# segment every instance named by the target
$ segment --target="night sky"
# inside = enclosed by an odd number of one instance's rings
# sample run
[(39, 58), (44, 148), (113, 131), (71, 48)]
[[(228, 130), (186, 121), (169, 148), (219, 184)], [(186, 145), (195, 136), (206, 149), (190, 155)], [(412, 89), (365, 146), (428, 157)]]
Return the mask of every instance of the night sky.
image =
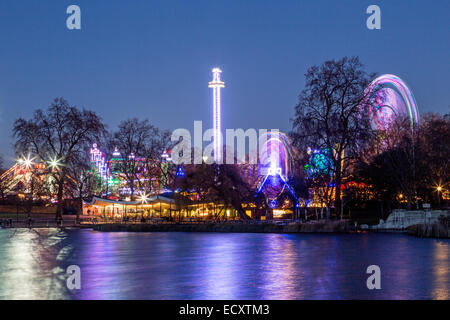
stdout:
[[(14, 120), (19, 117), (29, 118), (36, 107), (47, 107), (55, 97), (65, 97), (71, 104), (96, 110), (112, 129), (122, 120), (131, 117), (149, 118), (152, 124), (164, 129), (193, 128), (193, 120), (204, 120), (204, 126), (212, 127), (211, 89), (207, 86), (211, 78), (211, 69), (216, 66), (221, 67), (226, 87), (223, 92), (222, 128), (277, 128), (288, 132), (298, 94), (304, 86), (304, 74), (307, 68), (329, 59), (358, 55), (369, 72), (397, 74), (409, 85), (415, 96), (420, 112), (450, 112), (449, 78), (450, 74), (450, 0), (418, 1), (371, 1), (235, 0), (224, 1), (200, 0), (107, 0), (30, 0), (26, 1), (0, 0), (0, 151), (8, 164), (14, 159), (11, 132)], [(66, 27), (66, 9), (71, 3), (81, 6), (82, 30), (69, 31)], [(367, 30), (365, 9), (373, 3), (381, 7), (381, 30)]]

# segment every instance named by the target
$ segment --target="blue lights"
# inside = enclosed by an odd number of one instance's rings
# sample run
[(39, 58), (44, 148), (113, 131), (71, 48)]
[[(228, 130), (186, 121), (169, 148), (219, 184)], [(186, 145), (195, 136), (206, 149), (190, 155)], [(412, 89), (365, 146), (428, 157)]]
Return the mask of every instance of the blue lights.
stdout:
[(272, 199), (274, 200), (270, 200), (269, 205), (271, 209), (272, 207), (272, 209), (276, 207), (277, 206), (277, 202), (276, 199)]
[(331, 156), (327, 149), (320, 150), (308, 148), (308, 153), (310, 157), (310, 161), (305, 167), (305, 171), (311, 176), (326, 174), (333, 168)]
[[(270, 185), (275, 186), (276, 186), (276, 178), (279, 177), (280, 181), (279, 185), (284, 185), (289, 191), (295, 200), (296, 204), (297, 203), (299, 202), (297, 197), (287, 181), (286, 181), (285, 177), (281, 174), (281, 168), (274, 168), (272, 165), (269, 169), (268, 173), (264, 178), (259, 187), (257, 191), (257, 193), (261, 192), (262, 189), (268, 180)], [(277, 203), (276, 199), (274, 199), (269, 201), (269, 207), (273, 209), (273, 208), (277, 207)], [(267, 179), (270, 177), (272, 179)]]
[(182, 167), (180, 165), (177, 170), (176, 175), (178, 177), (183, 177), (185, 174)]

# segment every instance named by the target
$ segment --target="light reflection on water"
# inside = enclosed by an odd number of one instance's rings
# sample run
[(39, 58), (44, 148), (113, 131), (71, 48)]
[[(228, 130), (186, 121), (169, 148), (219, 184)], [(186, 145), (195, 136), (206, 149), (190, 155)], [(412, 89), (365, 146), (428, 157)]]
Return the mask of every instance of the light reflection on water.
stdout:
[(71, 245), (62, 243), (67, 236), (64, 232), (59, 232), (56, 230), (20, 230), (0, 230), (0, 299), (62, 299), (67, 297), (64, 279), (64, 271), (61, 267), (59, 261), (62, 263), (70, 256)]
[[(450, 240), (420, 239), (401, 234), (327, 235), (313, 234), (294, 235), (270, 234), (204, 233), (104, 233), (85, 230), (73, 230), (59, 231), (55, 229), (20, 230), (4, 229), (0, 231), (0, 299), (450, 299)], [(71, 292), (65, 286), (65, 269), (72, 264), (80, 265), (82, 275), (82, 290)], [(367, 290), (366, 285), (366, 267), (372, 264), (380, 265), (382, 275), (382, 290)]]

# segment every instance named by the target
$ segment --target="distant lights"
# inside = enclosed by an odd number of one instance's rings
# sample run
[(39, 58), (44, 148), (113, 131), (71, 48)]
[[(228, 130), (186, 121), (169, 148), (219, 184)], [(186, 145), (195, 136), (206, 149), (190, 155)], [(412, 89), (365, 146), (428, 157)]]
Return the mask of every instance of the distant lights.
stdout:
[(118, 157), (122, 156), (121, 155), (121, 154), (116, 146), (113, 153), (113, 156)]

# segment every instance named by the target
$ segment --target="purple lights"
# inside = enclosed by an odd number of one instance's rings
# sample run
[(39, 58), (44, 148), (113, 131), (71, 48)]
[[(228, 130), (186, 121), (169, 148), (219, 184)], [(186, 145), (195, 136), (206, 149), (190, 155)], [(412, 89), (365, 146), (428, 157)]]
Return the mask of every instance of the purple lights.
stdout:
[(381, 130), (387, 130), (398, 117), (408, 117), (410, 121), (411, 127), (413, 129), (417, 126), (419, 117), (417, 106), (413, 94), (403, 80), (396, 76), (391, 74), (384, 74), (374, 79), (367, 88), (369, 99), (374, 100), (369, 111), (371, 115), (374, 126)]

